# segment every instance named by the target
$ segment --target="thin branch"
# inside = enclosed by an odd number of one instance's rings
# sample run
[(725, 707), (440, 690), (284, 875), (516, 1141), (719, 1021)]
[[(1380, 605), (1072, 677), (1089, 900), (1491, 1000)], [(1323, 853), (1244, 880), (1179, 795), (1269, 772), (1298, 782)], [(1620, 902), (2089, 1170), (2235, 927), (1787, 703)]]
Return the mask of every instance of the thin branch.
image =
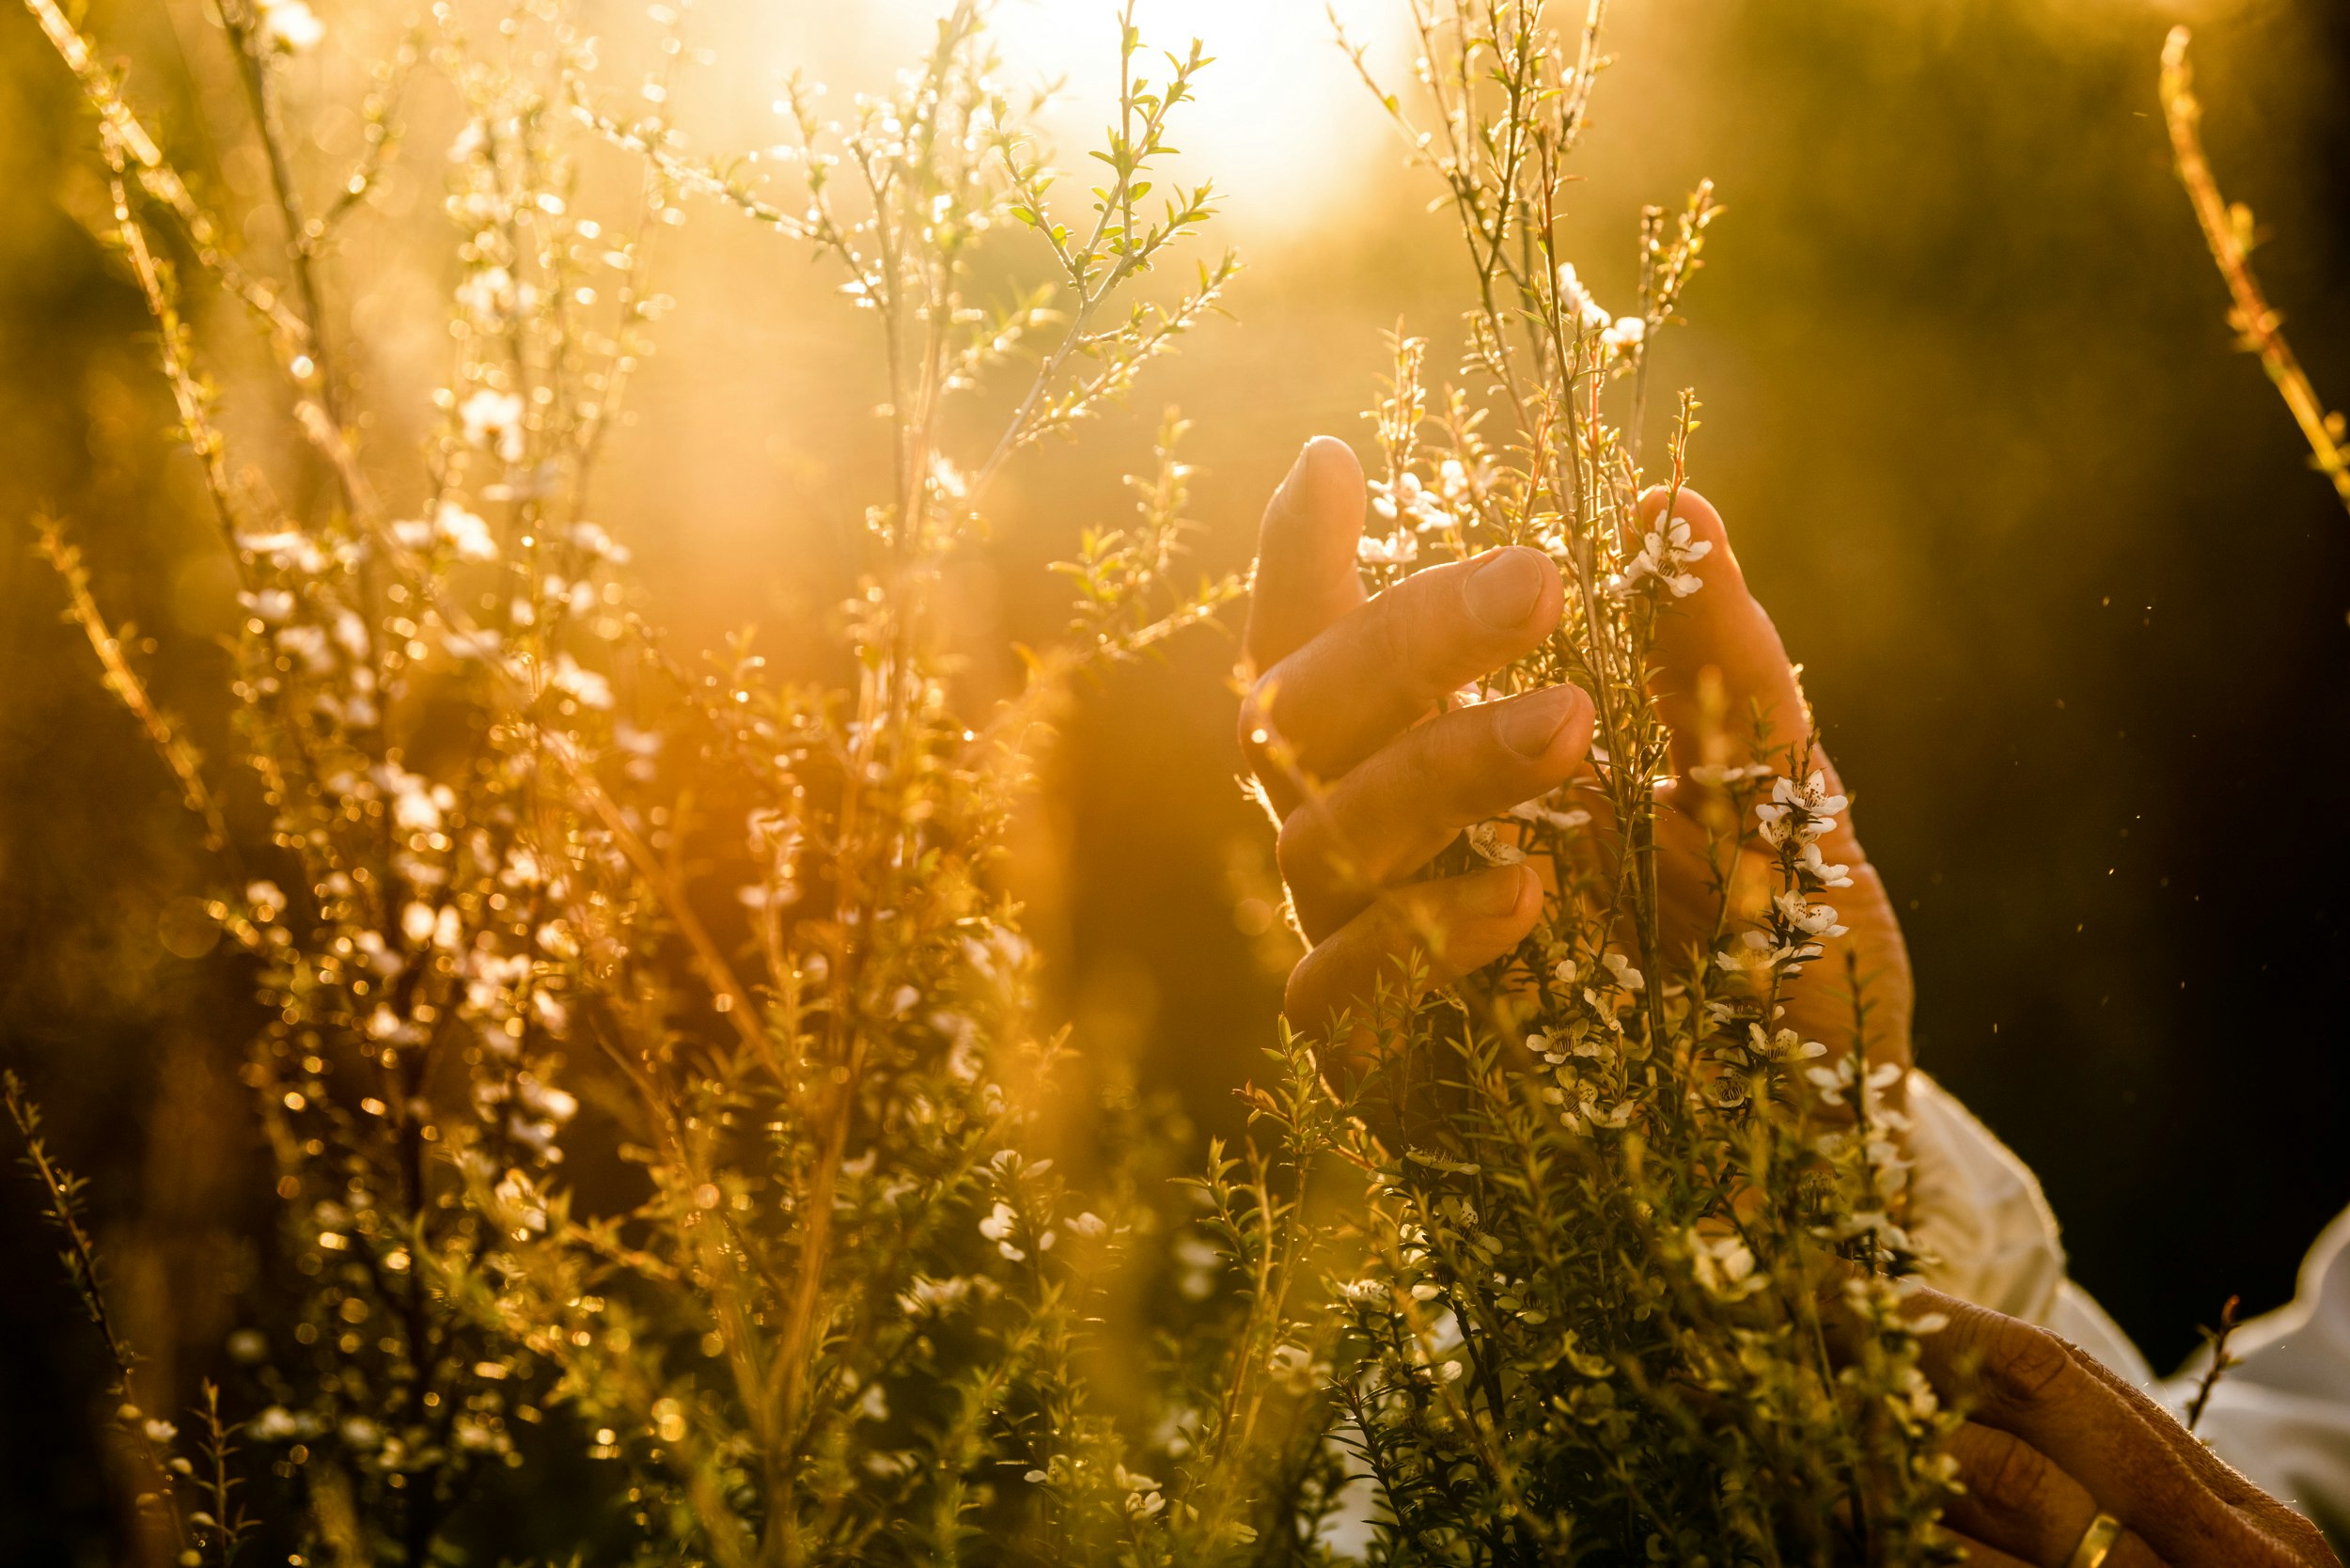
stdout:
[(2190, 30), (2182, 24), (2170, 30), (2162, 55), (2160, 95), (2179, 176), (2186, 189), (2210, 252), (2231, 293), (2230, 323), (2239, 334), (2242, 346), (2258, 354), (2264, 368), (2295, 419), (2320, 470), (2327, 475), (2346, 509), (2350, 507), (2350, 458), (2344, 454), (2344, 415), (2326, 411), (2281, 332), (2281, 317), (2267, 303), (2248, 260), (2254, 242), (2251, 212), (2244, 204), (2224, 202), (2202, 149), (2200, 131), (2201, 109), (2192, 91), (2192, 72), (2187, 57)]
[(2232, 1294), (2225, 1304), (2217, 1328), (2204, 1328), (2200, 1331), (2210, 1351), (2210, 1363), (2202, 1374), (2186, 1413), (2185, 1423), (2190, 1435), (2196, 1432), (2213, 1395), (2226, 1372), (2241, 1363), (2228, 1353), (2230, 1341), (2240, 1325), (2237, 1316), (2241, 1297)]
[(42, 514), (33, 521), (39, 533), (38, 553), (54, 568), (66, 588), (70, 605), (66, 619), (80, 626), (104, 671), (104, 684), (139, 721), (152, 745), (179, 781), (185, 806), (203, 822), (206, 848), (232, 858), (235, 853), (219, 806), (203, 776), (200, 756), (155, 703), (124, 654), (121, 637), (106, 620), (96, 604), (80, 551), (65, 540), (62, 523)]

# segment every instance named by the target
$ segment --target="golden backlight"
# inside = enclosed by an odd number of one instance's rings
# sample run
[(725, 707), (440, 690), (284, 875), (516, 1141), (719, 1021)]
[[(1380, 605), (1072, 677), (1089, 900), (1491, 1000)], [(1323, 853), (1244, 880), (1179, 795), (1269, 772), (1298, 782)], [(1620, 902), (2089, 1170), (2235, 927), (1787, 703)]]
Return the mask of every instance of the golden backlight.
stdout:
[[(1183, 52), (1196, 37), (1216, 62), (1200, 79), (1198, 105), (1180, 124), (1183, 178), (1212, 174), (1229, 198), (1226, 219), (1245, 238), (1266, 239), (1309, 223), (1359, 192), (1365, 177), (1396, 162), (1392, 127), (1338, 45), (1335, 24), (1321, 0), (1142, 0), (1136, 18), (1146, 43), (1141, 69), (1155, 79), (1167, 74), (1160, 51)], [(1059, 144), (1063, 165), (1075, 173), (1084, 149), (1096, 144), (1116, 91), (1117, 8), (1104, 0), (1001, 0), (994, 21), (1011, 84), (1065, 84), (1045, 122)], [(867, 0), (826, 16), (820, 8), (770, 20), (776, 66), (819, 65), (831, 75), (841, 59), (901, 60), (941, 13), (940, 0)], [(1401, 78), (1408, 65), (1406, 8), (1390, 0), (1341, 0), (1336, 14), (1387, 74)]]

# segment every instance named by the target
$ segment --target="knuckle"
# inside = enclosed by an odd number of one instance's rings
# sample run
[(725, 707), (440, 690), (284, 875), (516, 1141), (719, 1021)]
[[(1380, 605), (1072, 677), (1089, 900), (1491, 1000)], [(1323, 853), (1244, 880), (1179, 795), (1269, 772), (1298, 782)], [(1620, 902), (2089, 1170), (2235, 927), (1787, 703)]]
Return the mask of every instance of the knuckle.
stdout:
[(1372, 900), (1373, 927), (1381, 949), (1397, 954), (1416, 953), (1425, 956), (1432, 949), (1441, 949), (1444, 931), (1443, 911), (1429, 884), (1409, 884), (1381, 890)]
[(1327, 988), (1323, 982), (1326, 962), (1317, 963), (1318, 948), (1305, 954), (1292, 967), (1285, 984), (1283, 1013), (1293, 1027), (1309, 1030), (1326, 1027), (1332, 1009), (1327, 997)]
[(1366, 607), (1365, 643), (1370, 664), (1405, 681), (1418, 682), (1418, 650), (1425, 639), (1419, 633), (1431, 607), (1425, 588), (1414, 587), (1426, 581), (1424, 573), (1374, 597)]
[(1969, 1485), (1981, 1505), (2000, 1514), (2029, 1518), (2039, 1513), (2048, 1501), (2054, 1469), (2049, 1461), (2028, 1444), (2009, 1435), (1990, 1432), (1981, 1476), (1969, 1478)]
[(1327, 837), (1321, 829), (1326, 809), (1317, 801), (1301, 805), (1285, 819), (1277, 834), (1275, 847), (1276, 865), (1284, 886), (1293, 889), (1322, 870), (1319, 864), (1324, 853), (1319, 844)]
[(1991, 1374), (1994, 1389), (2001, 1399), (2016, 1404), (2032, 1405), (2049, 1403), (2061, 1391), (2076, 1370), (2067, 1350), (2056, 1337), (2031, 1325), (2015, 1321), (2002, 1325), (1986, 1348), (1986, 1371)]

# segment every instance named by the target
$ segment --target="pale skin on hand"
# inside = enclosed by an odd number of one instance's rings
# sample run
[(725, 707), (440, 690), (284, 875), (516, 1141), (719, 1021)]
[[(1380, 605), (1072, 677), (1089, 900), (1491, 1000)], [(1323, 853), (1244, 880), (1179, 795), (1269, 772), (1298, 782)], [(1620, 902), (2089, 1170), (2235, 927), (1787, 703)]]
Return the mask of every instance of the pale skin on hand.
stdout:
[[(1542, 645), (1558, 624), (1567, 598), (1557, 566), (1542, 552), (1515, 547), (1424, 569), (1372, 599), (1355, 566), (1367, 494), (1361, 466), (1345, 444), (1324, 436), (1308, 443), (1266, 510), (1244, 653), (1254, 678), (1241, 714), (1242, 747), (1281, 822), (1278, 860), (1309, 950), (1290, 977), (1284, 1011), (1299, 1027), (1320, 1028), (1340, 1010), (1368, 1002), (1381, 981), (1417, 971), (1428, 985), (1446, 984), (1507, 954), (1541, 918), (1543, 884), (1526, 864), (1429, 880), (1426, 866), (1462, 829), (1551, 791), (1587, 769), (1593, 720), (1590, 698), (1567, 685), (1439, 713), (1442, 698)], [(1705, 761), (1781, 765), (1806, 730), (1805, 705), (1776, 628), (1747, 588), (1719, 516), (1698, 494), (1684, 490), (1674, 512), (1715, 547), (1692, 568), (1703, 586), (1668, 607), (1658, 625), (1656, 698), (1673, 737), (1675, 774)], [(1820, 844), (1825, 858), (1847, 865), (1854, 885), (1828, 894), (1848, 931), (1814, 967), (1841, 977), (1849, 945), (1870, 1006), (1870, 1058), (1907, 1064), (1912, 1005), (1909, 965), (1890, 902), (1845, 819)], [(1684, 782), (1659, 792), (1660, 904), (1668, 947), (1684, 951), (1711, 938), (1717, 917), (1700, 792)], [(1852, 1001), (1841, 979), (1799, 987), (1780, 1023), (1841, 1051), (1854, 1038)], [(1732, 871), (1732, 912), (1748, 916), (1766, 895), (1768, 858), (1749, 837)], [(1763, 714), (1774, 741), (1760, 758), (1741, 740), (1750, 713)], [(1735, 724), (1703, 723), (1700, 696), (1711, 693)], [(1646, 521), (1660, 513), (1666, 497), (1653, 493), (1642, 505)], [(1810, 760), (1838, 790), (1832, 764), (1816, 754)]]

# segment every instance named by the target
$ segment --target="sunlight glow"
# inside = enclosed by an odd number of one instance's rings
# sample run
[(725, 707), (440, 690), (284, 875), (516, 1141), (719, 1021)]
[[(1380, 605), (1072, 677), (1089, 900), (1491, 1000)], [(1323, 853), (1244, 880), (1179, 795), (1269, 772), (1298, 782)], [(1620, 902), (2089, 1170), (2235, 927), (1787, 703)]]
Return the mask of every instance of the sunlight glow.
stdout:
[[(1154, 77), (1165, 73), (1157, 50), (1183, 51), (1196, 36), (1216, 62), (1201, 76), (1198, 100), (1176, 126), (1183, 178), (1210, 173), (1228, 195), (1227, 222), (1238, 237), (1290, 238), (1379, 173), (1401, 164), (1403, 149), (1389, 122), (1340, 50), (1321, 0), (1143, 0), (1137, 15)], [(1060, 145), (1062, 167), (1077, 172), (1115, 101), (1116, 8), (1110, 0), (1003, 0), (994, 22), (1013, 81), (1065, 80), (1064, 97), (1044, 118)], [(1400, 47), (1402, 8), (1388, 0), (1346, 0), (1337, 8), (1347, 28), (1399, 77), (1408, 60)], [(906, 25), (924, 27), (938, 11), (937, 0), (883, 0), (870, 8)]]

